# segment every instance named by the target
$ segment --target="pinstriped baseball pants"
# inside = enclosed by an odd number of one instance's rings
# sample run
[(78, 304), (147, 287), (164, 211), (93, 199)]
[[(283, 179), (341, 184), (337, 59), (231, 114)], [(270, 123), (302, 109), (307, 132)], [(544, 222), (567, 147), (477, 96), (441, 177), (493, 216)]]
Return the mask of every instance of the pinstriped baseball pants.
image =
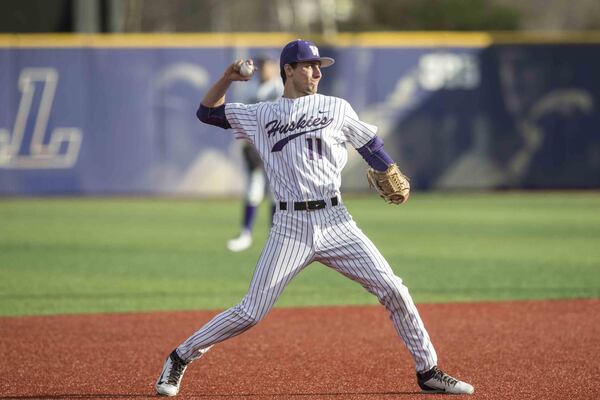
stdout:
[(278, 210), (275, 214), (271, 232), (256, 267), (248, 292), (239, 304), (217, 315), (178, 347), (177, 351), (181, 358), (187, 361), (197, 359), (215, 344), (238, 335), (255, 325), (267, 314), (290, 281), (305, 267), (313, 261), (317, 261), (336, 270), (345, 276), (359, 283), (368, 291), (376, 296), (389, 312), (392, 323), (413, 357), (417, 371), (424, 372), (437, 364), (437, 355), (408, 290), (400, 278), (396, 276), (383, 256), (357, 226), (343, 205), (312, 211), (282, 211)]

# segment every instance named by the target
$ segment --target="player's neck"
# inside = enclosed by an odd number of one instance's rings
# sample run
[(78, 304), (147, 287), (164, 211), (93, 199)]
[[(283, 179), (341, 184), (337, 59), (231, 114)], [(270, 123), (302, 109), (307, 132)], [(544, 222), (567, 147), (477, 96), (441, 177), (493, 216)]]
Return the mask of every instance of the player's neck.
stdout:
[(297, 91), (294, 87), (289, 87), (287, 85), (284, 89), (283, 98), (295, 99), (311, 95), (317, 93), (306, 93)]

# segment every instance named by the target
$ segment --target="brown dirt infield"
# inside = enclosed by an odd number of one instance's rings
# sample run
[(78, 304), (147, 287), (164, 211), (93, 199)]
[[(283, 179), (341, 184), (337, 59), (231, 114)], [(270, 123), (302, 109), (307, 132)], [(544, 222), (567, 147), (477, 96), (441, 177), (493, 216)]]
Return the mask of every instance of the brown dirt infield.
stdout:
[[(187, 370), (179, 399), (411, 399), (426, 400), (448, 396), (420, 394), (415, 382), (412, 360), (394, 332), (384, 309), (378, 306), (275, 309), (256, 327), (242, 335), (218, 346)], [(596, 300), (539, 301), (490, 303), (428, 304), (418, 306), (440, 357), (440, 366), (449, 372), (470, 381), (476, 388), (474, 399), (600, 399), (600, 385), (596, 382), (600, 372), (600, 300)], [(39, 317), (0, 318), (0, 399), (138, 399), (154, 397), (153, 385), (167, 353), (212, 316), (214, 312), (162, 312)]]

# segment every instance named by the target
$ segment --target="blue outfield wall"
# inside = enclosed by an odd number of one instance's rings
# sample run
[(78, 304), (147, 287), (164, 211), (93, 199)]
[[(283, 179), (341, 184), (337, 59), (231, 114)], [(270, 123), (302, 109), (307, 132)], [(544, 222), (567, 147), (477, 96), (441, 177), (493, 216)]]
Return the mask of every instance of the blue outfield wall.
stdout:
[[(244, 179), (239, 145), (228, 131), (200, 124), (194, 116), (200, 99), (232, 60), (268, 53), (278, 56), (279, 47), (287, 42), (289, 37), (268, 35), (252, 44), (200, 36), (179, 43), (179, 35), (162, 35), (155, 45), (152, 37), (71, 40), (67, 45), (50, 36), (30, 42), (15, 36), (0, 37), (0, 195), (87, 194), (167, 194), (240, 195)], [(428, 35), (422, 44), (401, 35), (389, 35), (382, 44), (375, 40), (329, 42), (321, 46), (321, 54), (335, 57), (337, 64), (325, 70), (320, 92), (348, 99), (363, 119), (377, 126), (389, 152), (410, 177), (416, 189), (569, 188), (600, 188), (600, 41), (492, 41), (464, 39), (449, 42), (441, 36)], [(350, 148), (351, 156), (344, 172), (344, 190), (365, 190), (365, 163)], [(255, 82), (234, 84), (228, 100), (241, 100), (251, 93)]]

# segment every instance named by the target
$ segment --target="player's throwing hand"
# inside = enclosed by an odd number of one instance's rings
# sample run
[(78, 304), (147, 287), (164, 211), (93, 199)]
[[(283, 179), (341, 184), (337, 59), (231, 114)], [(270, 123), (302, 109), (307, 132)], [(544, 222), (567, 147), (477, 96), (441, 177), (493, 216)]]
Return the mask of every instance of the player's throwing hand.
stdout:
[(231, 81), (248, 81), (252, 78), (255, 68), (252, 59), (243, 60), (239, 59), (232, 63), (226, 71), (224, 75)]

